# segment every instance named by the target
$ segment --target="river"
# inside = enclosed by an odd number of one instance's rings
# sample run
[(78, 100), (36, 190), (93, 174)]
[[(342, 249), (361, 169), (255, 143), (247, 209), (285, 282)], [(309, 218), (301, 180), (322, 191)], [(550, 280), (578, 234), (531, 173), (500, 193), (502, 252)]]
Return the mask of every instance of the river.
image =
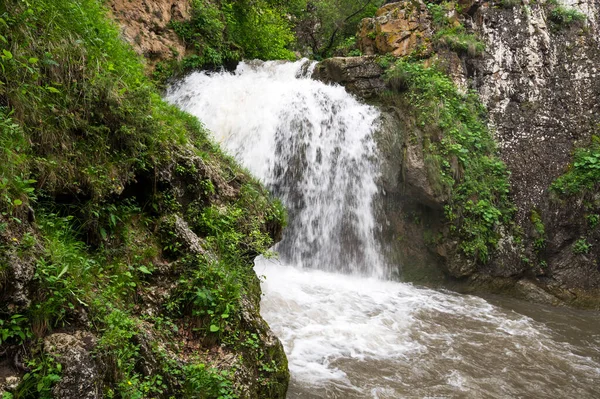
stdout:
[(340, 86), (330, 86), (310, 79), (312, 63), (301, 61), (293, 63), (271, 62), (241, 63), (235, 73), (193, 73), (168, 91), (167, 99), (200, 118), (231, 155), (263, 181), (289, 210), (289, 225), (281, 242), (274, 248), (280, 255), (275, 259), (257, 258), (255, 269), (263, 281), (262, 314), (285, 346), (292, 378), (287, 398), (600, 398), (600, 316), (598, 312), (549, 307), (498, 297), (477, 297), (430, 289), (390, 280), (394, 265), (387, 265), (380, 255), (382, 244), (375, 239), (377, 227), (372, 211), (379, 173), (377, 149), (372, 137), (378, 126), (378, 110), (357, 101)]

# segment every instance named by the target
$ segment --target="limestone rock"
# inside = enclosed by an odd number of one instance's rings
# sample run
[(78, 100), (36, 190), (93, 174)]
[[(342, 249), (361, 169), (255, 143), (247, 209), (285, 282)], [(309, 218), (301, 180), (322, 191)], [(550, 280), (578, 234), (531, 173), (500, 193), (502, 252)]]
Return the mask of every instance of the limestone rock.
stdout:
[(100, 375), (91, 353), (96, 344), (96, 340), (94, 336), (88, 332), (78, 331), (72, 334), (62, 333), (56, 333), (49, 336), (44, 340), (44, 351), (48, 354), (52, 355), (62, 366), (62, 373), (60, 381), (53, 387), (53, 394), (56, 399), (97, 399), (102, 398), (102, 393), (100, 387)]
[(432, 37), (431, 19), (426, 6), (422, 1), (404, 1), (387, 4), (378, 10), (375, 17), (362, 19), (357, 36), (357, 43), (359, 48), (365, 55), (384, 54), (390, 53), (396, 56), (406, 56), (416, 52), (425, 57), (432, 53), (431, 37)]

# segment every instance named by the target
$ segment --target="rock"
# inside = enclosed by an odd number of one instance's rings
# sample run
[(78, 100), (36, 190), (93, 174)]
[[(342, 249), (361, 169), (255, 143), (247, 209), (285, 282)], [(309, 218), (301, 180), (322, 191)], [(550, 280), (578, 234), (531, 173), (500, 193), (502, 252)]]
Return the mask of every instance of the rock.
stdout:
[(515, 285), (515, 288), (517, 292), (517, 296), (519, 296), (526, 300), (537, 303), (557, 305), (561, 303), (559, 299), (547, 292), (532, 281), (525, 279), (518, 280)]
[(320, 80), (326, 83), (336, 83), (344, 85), (349, 92), (353, 93), (365, 98), (370, 98), (374, 96), (385, 88), (385, 83), (382, 78), (384, 70), (381, 66), (377, 64), (375, 57), (336, 57), (325, 60), (317, 65), (313, 73), (313, 78)]
[(56, 399), (98, 399), (102, 398), (100, 375), (91, 353), (96, 344), (96, 340), (94, 336), (88, 332), (78, 331), (72, 334), (62, 333), (55, 333), (45, 338), (44, 343), (44, 351), (51, 356), (62, 365), (62, 371), (61, 378), (53, 388), (53, 394)]
[(181, 21), (190, 19), (190, 12), (191, 2), (187, 1), (167, 0), (143, 0), (139, 1), (121, 0), (110, 0), (109, 5), (114, 17), (121, 25), (121, 31), (124, 39), (130, 43), (137, 53), (144, 56), (151, 66), (160, 61), (183, 57), (186, 51), (185, 45), (169, 25), (171, 21)]
[(207, 255), (208, 253), (204, 248), (204, 243), (190, 228), (186, 221), (178, 215), (174, 215), (173, 217), (163, 221), (163, 223), (167, 223), (170, 228), (171, 238), (179, 243), (184, 251), (197, 255)]
[(378, 10), (375, 17), (363, 19), (360, 24), (357, 36), (357, 43), (359, 48), (365, 55), (384, 54), (390, 53), (397, 57), (410, 55), (416, 53), (426, 58), (432, 51), (431, 36), (432, 38), (431, 18), (423, 1), (403, 1), (387, 4)]

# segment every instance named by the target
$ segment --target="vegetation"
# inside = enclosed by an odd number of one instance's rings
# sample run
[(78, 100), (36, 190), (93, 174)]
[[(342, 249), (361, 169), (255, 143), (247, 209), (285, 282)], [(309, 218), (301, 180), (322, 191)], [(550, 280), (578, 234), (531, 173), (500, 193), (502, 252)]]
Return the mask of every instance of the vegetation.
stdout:
[(548, 3), (553, 7), (550, 12), (549, 19), (553, 22), (555, 27), (563, 27), (568, 26), (576, 22), (586, 21), (586, 15), (577, 10), (573, 8), (566, 7), (560, 4), (555, 0)]
[[(286, 220), (282, 205), (270, 199), (263, 188), (212, 143), (198, 120), (163, 102), (156, 88), (143, 73), (140, 61), (119, 38), (118, 29), (106, 19), (100, 0), (8, 0), (0, 4), (0, 280), (0, 350), (23, 350), (24, 361), (29, 370), (13, 397), (18, 398), (47, 397), (64, 372), (59, 358), (53, 359), (42, 349), (44, 337), (61, 328), (88, 330), (99, 338), (94, 357), (105, 366), (100, 377), (106, 398), (190, 397), (190, 392), (202, 388), (208, 397), (234, 398), (238, 395), (232, 372), (211, 367), (207, 351), (217, 345), (240, 354), (238, 367), (256, 367), (264, 393), (283, 389), (275, 377), (287, 374), (286, 360), (258, 345), (250, 350), (243, 343), (261, 328), (242, 318), (242, 301), (259, 301), (258, 281), (252, 270), (253, 257), (266, 253)], [(238, 38), (255, 31), (242, 23), (230, 32), (247, 54), (278, 55), (254, 42), (245, 43)], [(214, 9), (195, 10), (194, 29), (215, 30)], [(32, 274), (26, 289), (15, 284), (14, 265), (31, 268)], [(157, 300), (153, 292), (166, 275), (177, 284)], [(200, 237), (202, 248), (193, 248), (182, 236), (182, 227)], [(157, 361), (150, 374), (138, 365), (149, 357)], [(212, 42), (210, 36), (200, 48), (207, 55)], [(28, 301), (16, 301), (16, 294), (28, 295)], [(224, 58), (229, 47), (218, 47)], [(189, 341), (198, 343), (191, 349), (186, 346)], [(197, 357), (182, 356), (193, 350)], [(269, 29), (263, 23), (255, 29)], [(259, 18), (270, 18), (266, 11)]]
[(364, 0), (356, 1), (334, 0), (317, 1), (311, 0), (304, 0), (305, 7), (298, 8), (302, 11), (293, 14), (298, 40), (298, 46), (303, 53), (309, 51), (314, 58), (321, 59), (332, 55), (337, 47), (348, 45), (348, 41), (356, 34), (358, 25), (363, 18), (372, 17), (380, 6), (384, 4), (384, 0)]
[(434, 38), (436, 44), (447, 48), (460, 54), (467, 54), (471, 56), (478, 56), (484, 53), (485, 47), (484, 43), (478, 40), (476, 36), (467, 32), (465, 27), (457, 21), (453, 21), (448, 16), (448, 12), (455, 6), (451, 3), (444, 2), (439, 4), (431, 3), (427, 4), (428, 9), (432, 16), (433, 22), (436, 31)]
[(172, 73), (201, 68), (212, 68), (224, 65), (230, 65), (242, 59), (294, 59), (295, 55), (291, 50), (294, 40), (292, 23), (286, 16), (294, 4), (288, 5), (272, 0), (248, 1), (250, 0), (216, 2), (208, 0), (192, 0), (191, 17), (189, 21), (173, 21), (170, 25), (193, 53), (186, 57), (179, 63), (174, 60), (157, 65), (156, 78), (162, 79), (169, 77)]
[(570, 196), (581, 193), (594, 191), (600, 181), (600, 137), (594, 135), (589, 146), (576, 149), (574, 155), (574, 160), (568, 171), (554, 182), (551, 187), (552, 190), (561, 195)]
[(423, 145), (429, 169), (429, 180), (440, 195), (448, 195), (449, 201), (445, 208), (446, 218), (450, 225), (450, 232), (460, 240), (460, 249), (465, 255), (485, 263), (500, 238), (498, 230), (500, 225), (509, 225), (514, 210), (509, 197), (508, 171), (503, 163), (496, 155), (495, 143), (487, 127), (485, 110), (474, 92), (461, 93), (448, 76), (435, 66), (428, 68), (421, 61), (399, 60), (387, 73), (388, 82), (397, 92), (389, 96), (391, 101), (403, 101), (411, 105), (408, 109), (414, 109), (415, 127), (423, 136)]

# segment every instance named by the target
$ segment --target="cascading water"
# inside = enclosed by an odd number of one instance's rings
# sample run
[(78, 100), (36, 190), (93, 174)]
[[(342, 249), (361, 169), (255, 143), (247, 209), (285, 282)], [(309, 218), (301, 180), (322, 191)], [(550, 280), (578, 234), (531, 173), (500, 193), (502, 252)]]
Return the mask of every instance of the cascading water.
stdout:
[(169, 92), (167, 99), (199, 117), (233, 156), (264, 182), (288, 206), (290, 223), (278, 247), (279, 261), (256, 259), (256, 273), (267, 276), (263, 286), (262, 314), (281, 339), (288, 355), (292, 379), (288, 398), (345, 398), (454, 397), (492, 398), (509, 397), (600, 397), (600, 321), (597, 313), (550, 309), (538, 306), (494, 299), (498, 307), (480, 298), (418, 288), (402, 283), (384, 281), (387, 271), (374, 236), (376, 226), (372, 210), (377, 178), (377, 152), (371, 137), (379, 117), (376, 109), (359, 103), (341, 88), (310, 80), (311, 65), (305, 61), (293, 63), (241, 63), (235, 73), (194, 73)]
[(348, 271), (383, 277), (385, 272), (373, 234), (375, 226), (371, 201), (377, 190), (375, 183), (377, 168), (375, 161), (375, 147), (372, 136), (378, 114), (374, 108), (360, 104), (340, 87), (327, 86), (306, 78), (313, 71), (309, 62), (295, 63), (269, 63), (241, 64), (235, 75), (224, 73), (213, 75), (193, 74), (168, 98), (196, 115), (211, 115), (201, 119), (231, 153), (256, 176), (260, 178), (288, 208), (290, 225), (276, 248), (282, 260), (294, 265), (332, 271)]

